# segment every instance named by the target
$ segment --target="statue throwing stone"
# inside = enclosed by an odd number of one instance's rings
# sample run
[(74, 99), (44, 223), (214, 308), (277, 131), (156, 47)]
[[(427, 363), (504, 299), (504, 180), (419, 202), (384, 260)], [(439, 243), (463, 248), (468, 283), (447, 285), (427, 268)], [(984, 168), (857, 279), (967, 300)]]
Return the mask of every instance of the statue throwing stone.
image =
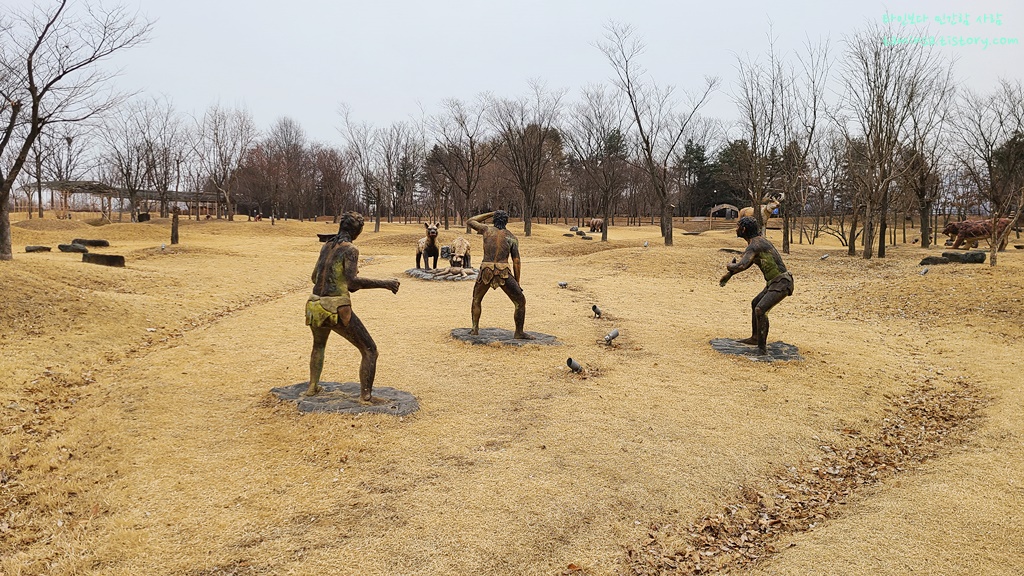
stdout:
[[(472, 229), (483, 235), (483, 258), (479, 268), (479, 274), (474, 286), (472, 308), (472, 326), (471, 335), (479, 335), (479, 321), (482, 309), (482, 299), (490, 289), (501, 288), (514, 304), (515, 339), (531, 340), (535, 338), (524, 331), (526, 308), (526, 299), (519, 282), (521, 265), (517, 238), (507, 229), (508, 215), (505, 211), (499, 210), (471, 217), (467, 222)], [(483, 222), (493, 217), (493, 226), (487, 226)], [(508, 261), (511, 256), (511, 268)]]
[(750, 338), (738, 342), (746, 344), (757, 345), (762, 355), (767, 353), (767, 339), (769, 328), (768, 312), (786, 297), (792, 295), (794, 287), (792, 274), (788, 272), (779, 253), (771, 242), (760, 234), (760, 226), (753, 217), (742, 217), (737, 224), (736, 234), (747, 241), (748, 245), (739, 262), (735, 260), (726, 266), (728, 271), (720, 280), (720, 286), (724, 286), (734, 274), (744, 271), (755, 263), (761, 271), (766, 282), (766, 287), (751, 301), (752, 311), (752, 334)]
[(354, 345), (362, 355), (359, 372), (360, 388), (360, 401), (370, 403), (378, 355), (377, 347), (364, 325), (352, 310), (350, 293), (365, 288), (385, 288), (397, 293), (400, 284), (398, 280), (375, 280), (358, 277), (359, 250), (351, 243), (359, 236), (363, 228), (363, 217), (357, 212), (347, 212), (342, 216), (337, 235), (325, 242), (312, 274), (313, 292), (305, 306), (306, 323), (312, 331), (313, 345), (310, 361), (310, 381), (305, 396), (314, 396), (322, 390), (319, 383), (323, 366), (325, 349), (330, 333), (334, 331)]

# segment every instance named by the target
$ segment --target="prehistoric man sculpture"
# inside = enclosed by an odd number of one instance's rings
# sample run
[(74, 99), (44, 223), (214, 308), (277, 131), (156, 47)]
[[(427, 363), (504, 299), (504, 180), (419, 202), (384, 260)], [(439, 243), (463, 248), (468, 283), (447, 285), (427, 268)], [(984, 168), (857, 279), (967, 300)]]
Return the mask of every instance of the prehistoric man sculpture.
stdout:
[[(470, 334), (479, 335), (479, 321), (482, 309), (481, 304), (483, 298), (489, 289), (501, 288), (515, 305), (514, 319), (515, 323), (514, 339), (535, 339), (523, 331), (526, 309), (526, 300), (519, 282), (521, 265), (517, 238), (506, 229), (508, 215), (505, 211), (500, 210), (475, 216), (466, 221), (472, 229), (483, 235), (483, 260), (480, 265), (478, 277), (474, 286), (472, 309), (472, 328)], [(482, 223), (493, 216), (493, 226), (488, 226)], [(510, 271), (508, 260), (510, 256), (512, 260), (512, 267)]]
[(758, 346), (761, 353), (766, 354), (767, 339), (769, 328), (769, 322), (767, 314), (774, 306), (793, 293), (793, 277), (787, 270), (777, 250), (769, 240), (760, 234), (760, 227), (754, 218), (747, 216), (738, 221), (736, 231), (737, 236), (745, 239), (748, 245), (739, 262), (734, 261), (726, 266), (728, 271), (720, 280), (720, 286), (724, 287), (732, 276), (756, 264), (765, 278), (766, 286), (751, 302), (752, 312), (752, 336), (739, 342)]
[(310, 381), (305, 396), (313, 396), (320, 392), (319, 382), (323, 366), (325, 346), (332, 331), (336, 332), (356, 347), (362, 355), (359, 373), (361, 402), (370, 402), (378, 355), (376, 345), (364, 325), (352, 310), (350, 293), (365, 288), (385, 288), (397, 293), (400, 284), (398, 280), (372, 280), (358, 276), (359, 251), (352, 243), (363, 230), (363, 217), (357, 212), (346, 212), (341, 218), (338, 234), (324, 244), (312, 275), (314, 287), (305, 309), (306, 323), (310, 327), (313, 337), (313, 346), (310, 358)]

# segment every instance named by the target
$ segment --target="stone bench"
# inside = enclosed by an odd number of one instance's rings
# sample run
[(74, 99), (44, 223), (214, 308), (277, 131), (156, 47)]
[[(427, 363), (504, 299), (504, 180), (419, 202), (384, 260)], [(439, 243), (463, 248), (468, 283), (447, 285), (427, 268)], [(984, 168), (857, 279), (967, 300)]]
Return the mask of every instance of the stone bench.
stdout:
[(91, 253), (84, 253), (82, 256), (82, 262), (115, 267), (125, 267), (125, 260), (124, 256), (116, 255), (99, 254)]

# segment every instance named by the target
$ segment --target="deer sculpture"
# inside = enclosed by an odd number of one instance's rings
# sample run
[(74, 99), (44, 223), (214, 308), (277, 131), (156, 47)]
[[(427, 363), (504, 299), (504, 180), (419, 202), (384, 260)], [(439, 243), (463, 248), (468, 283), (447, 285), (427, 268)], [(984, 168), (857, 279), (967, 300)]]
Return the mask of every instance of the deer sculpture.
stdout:
[[(766, 223), (775, 209), (779, 207), (785, 198), (785, 193), (781, 193), (778, 197), (773, 198), (767, 195), (761, 199), (761, 222)], [(752, 206), (739, 209), (738, 218), (748, 217), (754, 217), (754, 207)]]

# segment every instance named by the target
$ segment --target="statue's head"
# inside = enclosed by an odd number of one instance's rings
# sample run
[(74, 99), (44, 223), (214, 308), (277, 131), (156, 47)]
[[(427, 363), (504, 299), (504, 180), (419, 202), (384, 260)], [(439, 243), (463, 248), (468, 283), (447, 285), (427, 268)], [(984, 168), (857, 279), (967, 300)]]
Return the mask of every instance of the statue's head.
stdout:
[(752, 217), (746, 216), (739, 219), (736, 229), (736, 234), (737, 236), (748, 240), (757, 236), (760, 232), (760, 227), (756, 220)]
[(435, 238), (437, 237), (440, 223), (433, 223), (435, 224), (428, 223), (424, 223), (426, 231), (428, 237)]
[(354, 241), (362, 231), (364, 222), (362, 215), (358, 212), (350, 211), (344, 213), (341, 217), (338, 234), (339, 238), (343, 240)]
[(508, 213), (503, 210), (496, 210), (493, 216), (493, 224), (495, 228), (501, 229), (505, 229), (508, 221)]

